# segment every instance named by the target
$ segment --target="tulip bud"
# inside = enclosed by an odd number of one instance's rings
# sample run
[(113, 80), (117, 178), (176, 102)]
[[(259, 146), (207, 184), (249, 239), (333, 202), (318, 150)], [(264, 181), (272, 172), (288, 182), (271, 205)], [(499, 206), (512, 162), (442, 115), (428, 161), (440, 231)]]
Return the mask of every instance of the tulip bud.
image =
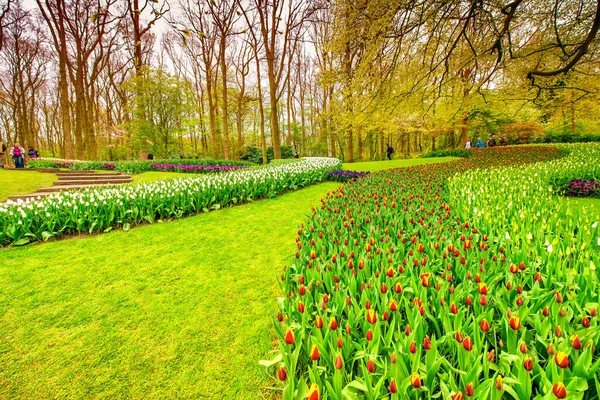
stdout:
[(458, 309), (455, 303), (453, 301), (450, 307), (450, 311), (454, 314), (456, 315), (458, 313)]
[(578, 335), (575, 335), (574, 340), (573, 338), (572, 345), (573, 349), (577, 350), (581, 350), (582, 347), (582, 343)]
[(462, 343), (463, 339), (463, 337), (460, 331), (456, 331), (455, 338), (457, 342)]
[(464, 400), (464, 398), (462, 392), (458, 391), (460, 392), (455, 393), (452, 397), (451, 399), (454, 400)]
[(338, 324), (336, 318), (335, 320), (335, 316), (334, 318), (333, 316), (330, 322), (330, 329), (332, 330), (336, 330), (338, 328)]
[(542, 311), (542, 313), (544, 317), (548, 317), (550, 313), (549, 309), (546, 305)]
[(503, 390), (502, 378), (499, 374), (496, 380), (495, 385), (496, 389), (500, 391)]
[(512, 316), (509, 321), (509, 326), (514, 330), (519, 330), (520, 326), (520, 318), (515, 316)]
[(287, 378), (287, 373), (284, 367), (280, 366), (278, 369), (278, 377), (280, 380), (281, 381), (285, 381)]
[(313, 345), (310, 354), (310, 358), (314, 361), (318, 360), (320, 357), (319, 351), (317, 345)]
[(485, 319), (483, 319), (480, 323), (480, 329), (484, 332), (485, 332), (489, 331), (490, 327), (488, 321)]
[(339, 370), (343, 368), (343, 360), (341, 355), (339, 354), (338, 353), (335, 359), (335, 368)]
[(417, 389), (421, 387), (421, 380), (419, 375), (417, 372), (413, 372), (410, 377), (410, 381), (412, 386)]
[(405, 328), (405, 335), (408, 336), (410, 335), (411, 331), (410, 325), (407, 324)]
[(395, 299), (391, 299), (390, 303), (389, 304), (389, 309), (394, 312), (398, 310), (398, 305)]
[(560, 337), (562, 336), (562, 330), (560, 326), (558, 325), (555, 330), (555, 336)]
[(431, 348), (431, 341), (428, 335), (427, 335), (424, 340), (423, 343), (423, 348), (426, 350), (430, 350)]
[(465, 393), (468, 395), (466, 396), (472, 397), (474, 394), (474, 388), (472, 383), (468, 383), (465, 388)]
[(390, 382), (389, 388), (389, 392), (393, 394), (397, 393), (397, 386), (394, 380), (392, 379)]
[(589, 328), (590, 326), (590, 321), (588, 317), (587, 316), (582, 319), (582, 326), (585, 328)]
[(521, 342), (519, 349), (521, 353), (526, 354), (528, 350), (526, 345), (525, 342)]
[(280, 322), (282, 322), (284, 318), (282, 313), (280, 312), (278, 312), (277, 316), (277, 320)]
[(557, 351), (554, 357), (555, 362), (559, 367), (563, 368), (567, 368), (569, 364), (567, 354), (561, 351)]
[(417, 350), (416, 346), (416, 342), (413, 340), (410, 345), (409, 347), (409, 351), (413, 354), (415, 354)]
[(551, 342), (547, 347), (547, 354), (550, 355), (554, 354), (554, 348)]
[(471, 306), (472, 304), (472, 300), (470, 296), (466, 298), (466, 302), (465, 300), (467, 306)]
[(349, 336), (351, 333), (351, 326), (347, 324), (346, 327), (346, 332)]
[(320, 394), (318, 385), (313, 383), (310, 387), (307, 398), (307, 400), (319, 400), (320, 398)]
[(374, 373), (375, 369), (375, 365), (372, 359), (369, 359), (367, 363), (367, 369), (370, 373)]
[(567, 392), (566, 388), (562, 382), (559, 382), (553, 385), (553, 392), (554, 394), (557, 398), (562, 399), (566, 397), (567, 396)]
[(469, 336), (463, 339), (463, 346), (467, 351), (471, 351), (473, 346), (472, 341)]
[(371, 330), (372, 329), (369, 329), (366, 334), (366, 338), (369, 342), (370, 341), (373, 339), (373, 334)]
[(397, 356), (395, 352), (393, 353), (392, 353), (390, 357), (390, 361), (392, 364), (396, 363), (397, 359)]
[(560, 309), (559, 314), (561, 317), (565, 317), (567, 312), (565, 308), (561, 308), (561, 311)]
[(366, 317), (367, 321), (372, 324), (375, 324), (376, 320), (377, 322), (377, 317), (374, 309), (369, 309), (367, 312)]
[(488, 290), (486, 284), (484, 283), (479, 283), (478, 290), (479, 293), (483, 295), (484, 295), (488, 294)]
[(527, 358), (524, 362), (524, 368), (528, 371), (532, 371), (533, 367), (533, 362), (531, 358)]
[(485, 295), (482, 295), (480, 298), (480, 305), (485, 306), (487, 305), (487, 300)]
[(590, 310), (590, 313), (591, 317), (596, 317), (598, 313), (598, 312), (597, 308), (593, 308), (595, 309)]
[(493, 349), (488, 353), (487, 358), (487, 360), (490, 362), (494, 362), (495, 358), (494, 350)]
[(285, 335), (285, 342), (290, 345), (293, 344), (294, 344), (295, 340), (293, 332), (291, 328), (288, 328)]

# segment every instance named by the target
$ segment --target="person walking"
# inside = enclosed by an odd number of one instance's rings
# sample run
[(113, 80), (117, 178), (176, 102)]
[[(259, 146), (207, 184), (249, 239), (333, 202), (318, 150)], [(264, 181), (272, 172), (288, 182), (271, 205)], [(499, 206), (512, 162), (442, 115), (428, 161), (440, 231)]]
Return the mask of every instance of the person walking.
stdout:
[(469, 139), (468, 138), (465, 145), (465, 149), (471, 149), (472, 147), (471, 140)]
[(24, 157), (25, 149), (21, 147), (19, 143), (15, 143), (15, 145), (11, 148), (10, 153), (10, 154), (13, 158), (15, 168), (24, 168)]
[(35, 159), (39, 157), (39, 153), (33, 146), (29, 146), (28, 149), (28, 155), (29, 159)]
[(391, 160), (391, 156), (394, 152), (394, 148), (388, 143), (387, 150), (387, 156), (388, 160)]
[(478, 149), (484, 148), (484, 143), (481, 138), (478, 138), (478, 142), (477, 140), (475, 148), (476, 147)]

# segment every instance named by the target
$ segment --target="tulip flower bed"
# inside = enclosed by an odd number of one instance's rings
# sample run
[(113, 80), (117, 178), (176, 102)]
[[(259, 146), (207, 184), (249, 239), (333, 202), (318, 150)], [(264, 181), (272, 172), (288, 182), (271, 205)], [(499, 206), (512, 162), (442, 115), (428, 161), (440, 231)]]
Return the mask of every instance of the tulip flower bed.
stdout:
[(598, 165), (599, 146), (497, 148), (474, 153), (470, 158), (443, 164), (429, 165), (372, 174), (328, 193), (298, 232), (296, 262), (285, 269), (279, 282), (283, 296), (274, 326), (281, 340), (275, 359), (263, 362), (284, 383), (283, 398), (336, 399), (348, 398), (439, 399), (552, 399), (556, 398), (595, 399), (600, 394), (598, 296), (600, 292), (600, 276), (595, 266), (600, 262), (600, 242), (597, 224), (583, 216), (577, 221), (557, 199), (550, 185), (554, 179), (580, 173), (584, 164)]
[(249, 169), (223, 174), (204, 175), (199, 177), (175, 179), (135, 185), (127, 185), (105, 188), (94, 188), (53, 194), (43, 199), (24, 202), (10, 203), (6, 206), (0, 206), (0, 245), (15, 244), (20, 245), (36, 240), (44, 240), (66, 234), (82, 232), (90, 233), (107, 231), (122, 226), (126, 231), (132, 225), (164, 219), (177, 218), (200, 212), (272, 196), (282, 192), (292, 190), (325, 180), (326, 173), (340, 166), (339, 160), (330, 158), (306, 158), (296, 163), (254, 170)]
[(369, 172), (362, 172), (346, 170), (342, 170), (338, 169), (330, 172), (327, 175), (328, 180), (333, 181), (342, 182), (346, 182), (357, 179), (361, 178), (369, 174)]
[(112, 163), (107, 163), (100, 161), (56, 160), (58, 159), (39, 159), (30, 161), (27, 166), (29, 168), (68, 168), (71, 170), (115, 170), (131, 174), (136, 174), (153, 170), (152, 165), (162, 164), (185, 165), (189, 166), (193, 165), (214, 166), (239, 166), (248, 167), (256, 165), (245, 161), (217, 160), (202, 159), (194, 160), (160, 160), (160, 162), (154, 161), (119, 161)]
[(209, 173), (224, 172), (243, 169), (250, 166), (224, 165), (204, 165), (182, 164), (151, 164), (149, 169), (153, 171), (172, 172), (199, 173)]

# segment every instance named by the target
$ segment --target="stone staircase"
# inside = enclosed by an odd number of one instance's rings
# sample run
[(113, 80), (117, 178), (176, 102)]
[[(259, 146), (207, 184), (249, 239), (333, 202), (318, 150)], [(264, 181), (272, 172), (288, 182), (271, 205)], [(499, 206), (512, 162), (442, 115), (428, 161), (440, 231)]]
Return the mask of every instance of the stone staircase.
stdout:
[(132, 183), (132, 176), (117, 172), (74, 171), (42, 171), (45, 172), (51, 172), (56, 174), (58, 179), (52, 187), (40, 188), (36, 193), (19, 195), (9, 196), (9, 200), (25, 199), (30, 198), (44, 197), (56, 192), (94, 187), (103, 187)]

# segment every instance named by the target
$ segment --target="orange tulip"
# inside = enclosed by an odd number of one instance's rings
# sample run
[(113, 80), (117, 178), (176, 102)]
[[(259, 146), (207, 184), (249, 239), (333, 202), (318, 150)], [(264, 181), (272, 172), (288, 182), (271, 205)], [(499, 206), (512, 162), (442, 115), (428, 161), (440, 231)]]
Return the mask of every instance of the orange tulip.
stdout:
[(323, 325), (323, 321), (321, 317), (318, 314), (315, 318), (315, 327), (319, 329), (321, 329)]
[(389, 388), (389, 392), (393, 394), (396, 393), (397, 393), (397, 386), (394, 380), (392, 379), (390, 382)]
[(335, 368), (339, 370), (343, 368), (343, 360), (341, 355), (339, 354), (338, 353), (335, 359)]
[(490, 327), (490, 326), (487, 320), (485, 319), (483, 319), (480, 323), (480, 329), (484, 332), (485, 332), (489, 331)]
[(474, 392), (474, 390), (473, 383), (468, 383), (465, 388), (465, 392), (469, 397), (473, 396)]
[(452, 302), (450, 307), (450, 311), (454, 314), (456, 315), (458, 313), (458, 309), (455, 303), (453, 302)]
[(473, 346), (472, 341), (469, 336), (463, 339), (463, 346), (467, 351), (471, 351)]
[(392, 311), (397, 311), (398, 309), (398, 305), (395, 299), (391, 299), (390, 303), (389, 304), (389, 309)]
[(458, 392), (456, 393), (452, 396), (452, 400), (464, 400), (464, 398), (462, 392)]
[(488, 290), (486, 284), (484, 283), (479, 283), (478, 288), (478, 292), (483, 295), (484, 295), (488, 294)]
[(520, 327), (520, 318), (515, 316), (514, 316), (510, 318), (509, 325), (513, 330), (518, 330)]
[(496, 380), (495, 385), (496, 389), (500, 390), (500, 392), (503, 388), (502, 380), (502, 376), (498, 375), (497, 379)]

